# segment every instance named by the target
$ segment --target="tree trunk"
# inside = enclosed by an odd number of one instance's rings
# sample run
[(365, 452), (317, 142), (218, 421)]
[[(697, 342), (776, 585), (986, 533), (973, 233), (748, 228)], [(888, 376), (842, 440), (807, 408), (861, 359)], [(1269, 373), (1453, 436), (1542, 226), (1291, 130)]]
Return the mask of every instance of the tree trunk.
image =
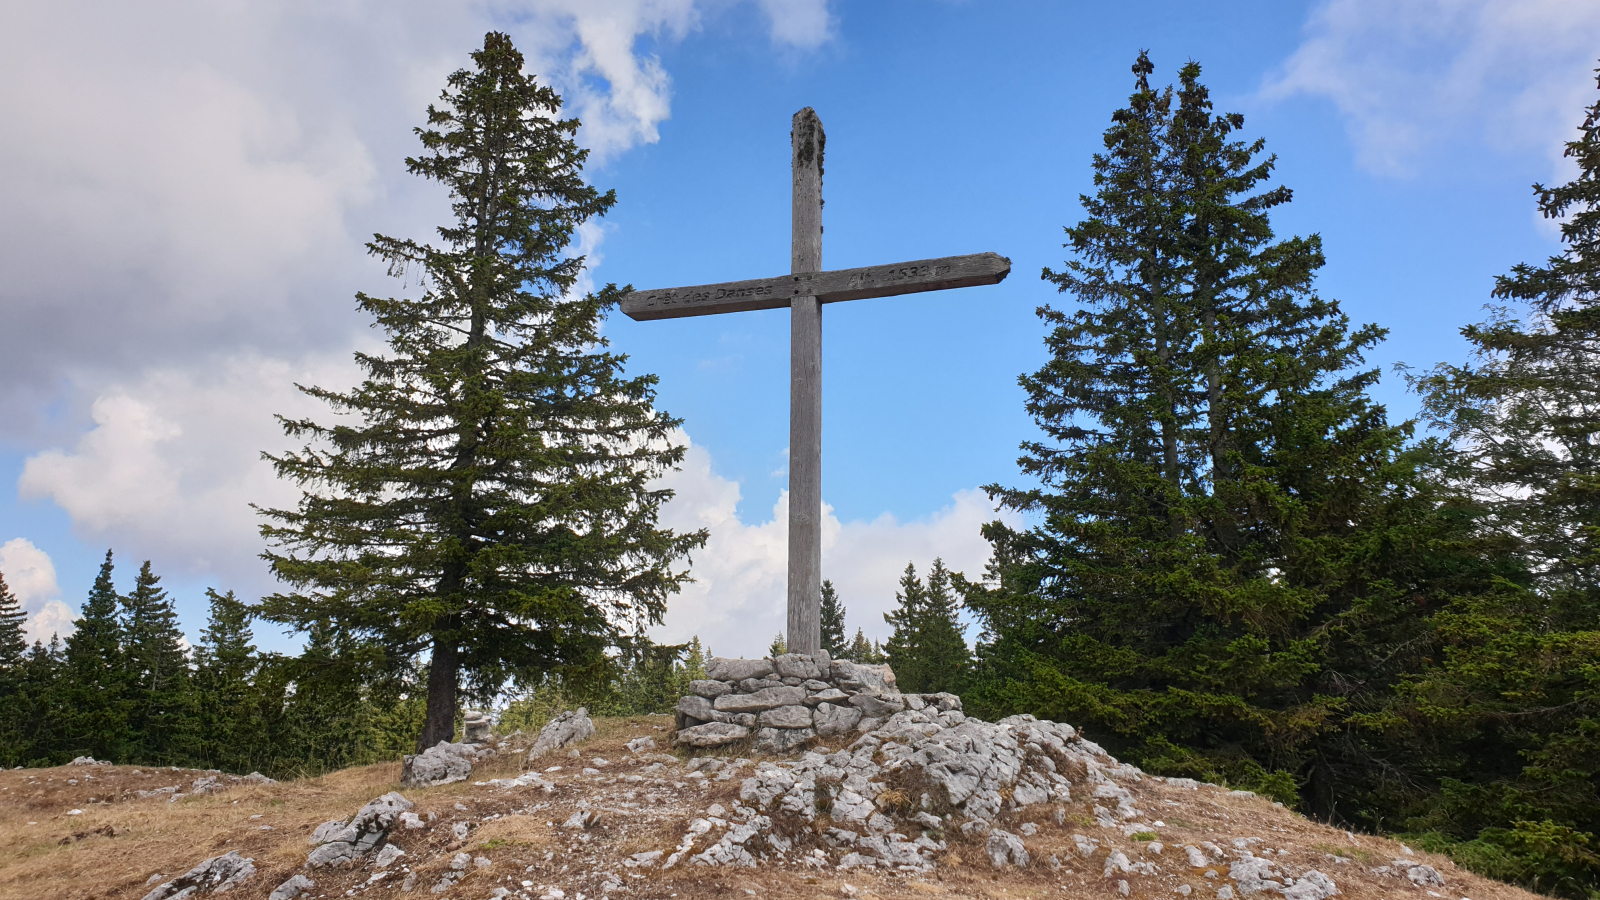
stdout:
[(435, 633), (429, 672), (425, 722), (416, 747), (419, 753), (441, 741), (450, 741), (454, 735), (454, 720), (456, 709), (456, 694), (459, 662), (454, 639), (444, 639)]

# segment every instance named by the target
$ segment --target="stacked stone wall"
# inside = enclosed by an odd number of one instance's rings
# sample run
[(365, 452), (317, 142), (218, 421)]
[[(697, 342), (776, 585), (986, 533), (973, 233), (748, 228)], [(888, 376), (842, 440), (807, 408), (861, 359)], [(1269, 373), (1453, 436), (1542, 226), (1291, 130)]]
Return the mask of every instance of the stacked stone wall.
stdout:
[(712, 658), (707, 665), (707, 679), (690, 682), (689, 692), (676, 707), (677, 726), (675, 744), (693, 748), (713, 748), (752, 740), (755, 752), (782, 753), (814, 739), (871, 732), (895, 714), (907, 710), (923, 711), (945, 727), (954, 727), (964, 721), (960, 698), (952, 694), (901, 694), (890, 667), (832, 659), (825, 650), (815, 654), (791, 654), (761, 659)]

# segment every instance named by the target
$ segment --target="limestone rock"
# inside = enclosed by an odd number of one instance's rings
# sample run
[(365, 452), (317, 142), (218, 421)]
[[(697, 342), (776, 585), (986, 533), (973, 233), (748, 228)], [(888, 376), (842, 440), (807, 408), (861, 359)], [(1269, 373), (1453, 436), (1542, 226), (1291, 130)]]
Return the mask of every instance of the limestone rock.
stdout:
[(417, 787), (441, 785), (466, 780), (471, 774), (473, 761), (476, 757), (476, 750), (470, 745), (442, 741), (420, 754), (402, 756), (401, 784), (407, 787)]
[(986, 844), (986, 851), (994, 868), (1003, 868), (1009, 865), (1015, 865), (1019, 867), (1027, 867), (1030, 857), (1020, 838), (1014, 834), (1000, 829), (994, 829), (989, 832)]
[(729, 723), (709, 722), (702, 725), (681, 729), (677, 732), (674, 741), (676, 745), (698, 748), (710, 748), (722, 746), (742, 740), (750, 735), (749, 729), (743, 726)]
[(776, 754), (786, 752), (816, 737), (815, 731), (811, 728), (780, 728), (764, 727), (757, 730), (754, 748), (757, 752)]
[(906, 706), (894, 695), (881, 697), (866, 693), (859, 693), (849, 698), (850, 704), (861, 710), (864, 717), (885, 718), (903, 710)]
[(293, 900), (314, 888), (315, 882), (303, 875), (297, 873), (278, 886), (269, 896), (268, 900)]
[(848, 692), (870, 691), (883, 694), (898, 693), (894, 673), (888, 665), (865, 665), (842, 660), (832, 662), (830, 672), (831, 679), (836, 686)]
[(463, 731), (464, 741), (470, 743), (484, 743), (490, 739), (493, 722), (488, 714), (480, 711), (468, 711), (463, 714)]
[(760, 715), (759, 721), (761, 726), (770, 728), (807, 729), (811, 728), (813, 724), (812, 713), (810, 709), (801, 705), (792, 705), (773, 708), (763, 711)]
[(704, 698), (713, 699), (732, 690), (730, 686), (721, 681), (705, 679), (691, 681), (688, 686), (689, 691), (693, 694)]
[(814, 716), (814, 724), (819, 736), (828, 737), (847, 733), (856, 727), (862, 717), (861, 710), (851, 706), (841, 706), (830, 703), (822, 703), (817, 706)]
[(207, 859), (183, 875), (157, 887), (146, 895), (142, 900), (176, 900), (202, 893), (221, 893), (241, 884), (253, 877), (255, 869), (252, 859), (243, 857), (235, 850), (226, 854)]
[(805, 703), (814, 706), (821, 703), (848, 703), (849, 695), (839, 689), (828, 687), (806, 698)]
[(1439, 873), (1431, 866), (1419, 864), (1413, 864), (1406, 870), (1407, 878), (1414, 884), (1420, 887), (1442, 887), (1445, 883)]
[(731, 712), (758, 712), (782, 706), (801, 705), (805, 698), (804, 688), (783, 686), (779, 687), (766, 688), (751, 694), (728, 694), (717, 697), (714, 703), (715, 708), (720, 711)]
[(1247, 855), (1233, 862), (1229, 871), (1229, 876), (1237, 886), (1240, 892), (1247, 896), (1264, 891), (1282, 892), (1285, 878), (1272, 863), (1265, 858)]
[[(1325, 900), (1340, 893), (1333, 881), (1324, 874), (1315, 870), (1309, 870), (1296, 879), (1293, 884), (1283, 890), (1283, 895), (1286, 900)], [(1443, 884), (1441, 879), (1439, 886)]]
[(311, 868), (330, 866), (347, 866), (371, 852), (385, 841), (390, 830), (404, 812), (412, 808), (413, 804), (397, 792), (390, 792), (364, 805), (342, 830), (325, 836), (323, 843), (308, 855), (306, 865)]
[(528, 755), (530, 759), (568, 746), (579, 741), (587, 739), (595, 733), (595, 727), (584, 706), (577, 709), (561, 713), (546, 723), (534, 745), (530, 749)]
[(715, 709), (711, 700), (699, 695), (689, 695), (681, 698), (675, 708), (676, 713), (705, 722), (710, 721), (720, 721), (720, 716), (728, 714), (720, 713)]
[(635, 753), (640, 753), (656, 749), (656, 744), (654, 740), (647, 736), (643, 736), (629, 740), (626, 745), (629, 751)]
[(809, 655), (794, 653), (774, 657), (772, 661), (778, 675), (784, 678), (814, 679), (824, 674)]
[(772, 675), (776, 672), (770, 659), (736, 659), (713, 657), (707, 662), (706, 671), (707, 679), (728, 682), (734, 682), (749, 678), (760, 678)]

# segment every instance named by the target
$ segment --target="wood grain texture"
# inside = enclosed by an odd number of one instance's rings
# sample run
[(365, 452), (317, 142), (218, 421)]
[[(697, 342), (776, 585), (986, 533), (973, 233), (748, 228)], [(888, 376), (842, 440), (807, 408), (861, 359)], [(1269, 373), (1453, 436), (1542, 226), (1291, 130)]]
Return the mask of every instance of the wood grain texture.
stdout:
[[(791, 381), (786, 643), (791, 652), (812, 654), (820, 647), (821, 534), (821, 415), (822, 309), (817, 296), (804, 292), (787, 297), (791, 312)], [(791, 285), (810, 284), (821, 268), (823, 127), (814, 110), (808, 107), (795, 114), (792, 124), (792, 234)]]
[(993, 252), (920, 260), (849, 269), (809, 273), (798, 272), (785, 276), (714, 284), (630, 292), (621, 303), (622, 312), (639, 321), (788, 307), (795, 296), (816, 296), (823, 303), (995, 284), (1004, 280), (1010, 271), (1010, 260)]

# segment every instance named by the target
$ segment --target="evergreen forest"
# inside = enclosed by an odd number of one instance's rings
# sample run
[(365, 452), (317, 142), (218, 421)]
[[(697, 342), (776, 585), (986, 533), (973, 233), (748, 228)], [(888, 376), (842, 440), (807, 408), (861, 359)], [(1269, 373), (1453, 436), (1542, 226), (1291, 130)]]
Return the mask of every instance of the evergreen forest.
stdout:
[[(1373, 394), (1382, 324), (1353, 322), (1316, 284), (1326, 260), (1320, 236), (1278, 234), (1272, 216), (1294, 201), (1263, 138), (1245, 139), (1243, 116), (1216, 109), (1195, 61), (1163, 87), (1141, 53), (1126, 105), (1111, 114), (1080, 209), (1064, 210), (1065, 260), (1040, 274), (1059, 300), (1038, 309), (1048, 361), (1019, 378), (1038, 435), (986, 491), (1017, 518), (984, 526), (993, 555), (985, 572), (952, 572), (941, 559), (908, 561), (882, 625), (853, 621), (831, 580), (822, 589), (822, 646), (836, 657), (891, 665), (904, 692), (954, 691), (982, 719), (1024, 713), (1073, 724), (1114, 754), (1149, 771), (1250, 789), (1343, 828), (1403, 836), (1479, 872), (1561, 897), (1600, 897), (1600, 103), (1575, 111), (1571, 182), (1532, 187), (1537, 212), (1560, 228), (1561, 252), (1499, 276), (1485, 321), (1459, 324), (1471, 358), (1400, 372), (1422, 403), (1418, 420), (1395, 420)], [(22, 604), (0, 579), (0, 764), (45, 767), (80, 757), (294, 776), (389, 759), (456, 735), (464, 706), (495, 709), (501, 731), (534, 730), (555, 713), (581, 704), (603, 716), (668, 712), (703, 669), (711, 648), (649, 641), (708, 535), (662, 527), (660, 476), (683, 460), (675, 418), (655, 406), (655, 376), (629, 373), (601, 327), (627, 289), (577, 290), (587, 261), (571, 254), (577, 230), (619, 202), (584, 179), (578, 127), (504, 34), (491, 34), (428, 109), (408, 171), (447, 190), (454, 205), (433, 239), (374, 236), (369, 252), (424, 287), (417, 296), (358, 295), (388, 349), (358, 358), (365, 380), (349, 392), (305, 386), (329, 416), (280, 421), (302, 448), (270, 459), (302, 496), (290, 509), (261, 509), (264, 558), (283, 590), (261, 599), (208, 590), (209, 618), (191, 644), (151, 561), (121, 569), (109, 550), (70, 634), (28, 645)], [(261, 651), (251, 629), (263, 622), (304, 636), (299, 653)]]

